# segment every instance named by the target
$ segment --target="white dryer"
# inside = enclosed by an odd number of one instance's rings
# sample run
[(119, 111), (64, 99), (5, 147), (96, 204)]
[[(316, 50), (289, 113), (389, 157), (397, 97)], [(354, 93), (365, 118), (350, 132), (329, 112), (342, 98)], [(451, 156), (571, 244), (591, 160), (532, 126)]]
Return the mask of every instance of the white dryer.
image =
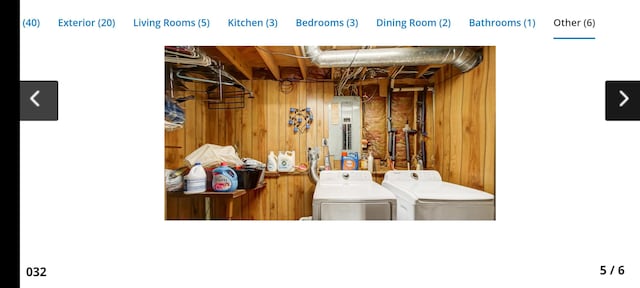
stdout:
[(395, 195), (374, 181), (370, 172), (356, 170), (352, 171), (337, 170), (321, 171), (315, 189), (313, 196), (312, 209), (312, 220), (396, 220), (396, 199)]
[(386, 172), (382, 185), (397, 196), (397, 220), (495, 220), (495, 206), (494, 195), (483, 191), (444, 181), (436, 170), (396, 170)]

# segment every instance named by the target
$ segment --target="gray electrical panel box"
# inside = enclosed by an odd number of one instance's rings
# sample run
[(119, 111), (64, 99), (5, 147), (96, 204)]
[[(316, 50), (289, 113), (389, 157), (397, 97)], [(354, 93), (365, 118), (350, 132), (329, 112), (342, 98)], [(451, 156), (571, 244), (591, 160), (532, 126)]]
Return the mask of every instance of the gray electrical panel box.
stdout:
[(340, 159), (340, 156), (343, 151), (350, 153), (354, 152), (361, 153), (361, 98), (358, 96), (334, 96), (331, 105), (329, 105), (329, 117), (328, 121), (329, 125), (329, 147), (330, 155), (334, 155), (334, 159)]

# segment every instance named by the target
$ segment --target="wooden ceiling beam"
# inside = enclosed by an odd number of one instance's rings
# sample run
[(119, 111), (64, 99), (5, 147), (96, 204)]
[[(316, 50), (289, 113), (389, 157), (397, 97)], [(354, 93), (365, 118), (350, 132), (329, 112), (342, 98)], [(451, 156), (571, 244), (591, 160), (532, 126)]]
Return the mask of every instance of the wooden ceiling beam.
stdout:
[(386, 69), (388, 72), (388, 78), (390, 79), (394, 78), (392, 77), (400, 68), (400, 66), (391, 66), (393, 67), (389, 67)]
[(218, 51), (224, 55), (230, 63), (247, 78), (251, 80), (252, 78), (252, 69), (250, 65), (241, 59), (244, 59), (241, 54), (236, 48), (229, 46), (217, 46)]
[(430, 69), (433, 68), (440, 68), (445, 65), (443, 64), (428, 64), (430, 65), (419, 66), (418, 69), (417, 73), (415, 77), (417, 79), (419, 78)]
[(281, 80), (281, 76), (280, 69), (274, 58), (272, 54), (268, 49), (267, 47), (261, 46), (256, 46), (256, 50), (276, 80)]
[(302, 50), (301, 50), (300, 46), (293, 46), (295, 55), (298, 56), (297, 61), (299, 67), (301, 72), (302, 78), (305, 80), (307, 80), (308, 74), (307, 67), (304, 60), (303, 56)]

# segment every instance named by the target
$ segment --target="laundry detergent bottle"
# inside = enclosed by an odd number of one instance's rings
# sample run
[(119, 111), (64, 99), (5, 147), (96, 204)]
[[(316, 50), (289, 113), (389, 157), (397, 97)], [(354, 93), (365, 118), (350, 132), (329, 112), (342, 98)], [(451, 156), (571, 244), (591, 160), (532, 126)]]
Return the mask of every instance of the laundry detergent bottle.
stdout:
[(273, 172), (277, 171), (278, 163), (277, 163), (278, 161), (274, 151), (270, 151), (269, 155), (268, 156), (267, 167), (267, 171), (269, 171)]
[(278, 164), (277, 168), (279, 172), (293, 172), (295, 169), (295, 151), (279, 151), (278, 160), (277, 158)]
[(213, 177), (212, 184), (213, 190), (217, 192), (231, 192), (236, 190), (238, 186), (238, 178), (236, 172), (232, 168), (228, 167), (226, 163), (222, 162), (220, 167), (215, 168), (212, 173), (213, 173)]
[(205, 169), (202, 166), (200, 162), (194, 164), (190, 169), (189, 173), (184, 177), (186, 189), (184, 192), (186, 194), (192, 194), (201, 193), (206, 191), (206, 179), (207, 177)]

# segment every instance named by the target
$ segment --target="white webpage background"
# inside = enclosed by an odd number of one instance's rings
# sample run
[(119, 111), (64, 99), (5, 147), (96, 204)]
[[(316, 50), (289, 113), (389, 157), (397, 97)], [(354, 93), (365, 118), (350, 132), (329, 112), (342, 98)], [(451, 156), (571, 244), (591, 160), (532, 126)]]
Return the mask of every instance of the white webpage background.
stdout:
[[(640, 121), (605, 121), (605, 80), (640, 80), (638, 49), (638, 11), (630, 1), (568, 1), (509, 3), (502, 1), (324, 1), (315, 2), (283, 1), (21, 1), (20, 19), (36, 17), (43, 23), (40, 29), (20, 29), (20, 80), (59, 80), (59, 121), (26, 121), (20, 123), (20, 268), (47, 266), (47, 278), (21, 277), (21, 287), (623, 287), (636, 287), (640, 281), (639, 206)], [(163, 196), (164, 128), (160, 120), (163, 110), (164, 76), (163, 46), (168, 45), (496, 45), (496, 181), (497, 220), (488, 222), (372, 222), (246, 221), (241, 222), (165, 221)], [(455, 26), (449, 30), (381, 29), (372, 24), (378, 18), (450, 18)], [(140, 29), (132, 26), (133, 18), (209, 18), (217, 29)], [(468, 18), (507, 19), (536, 18), (536, 29), (469, 29)], [(326, 34), (321, 28), (294, 28), (295, 19), (358, 18), (359, 29), (336, 29)], [(117, 27), (112, 30), (57, 28), (58, 18), (115, 18)], [(278, 18), (279, 29), (231, 29), (222, 24), (229, 18)], [(596, 19), (597, 27), (592, 30), (553, 27), (553, 19)], [(600, 265), (625, 265), (625, 275), (600, 276)], [(597, 37), (591, 41), (558, 41), (551, 38), (573, 34)]]

